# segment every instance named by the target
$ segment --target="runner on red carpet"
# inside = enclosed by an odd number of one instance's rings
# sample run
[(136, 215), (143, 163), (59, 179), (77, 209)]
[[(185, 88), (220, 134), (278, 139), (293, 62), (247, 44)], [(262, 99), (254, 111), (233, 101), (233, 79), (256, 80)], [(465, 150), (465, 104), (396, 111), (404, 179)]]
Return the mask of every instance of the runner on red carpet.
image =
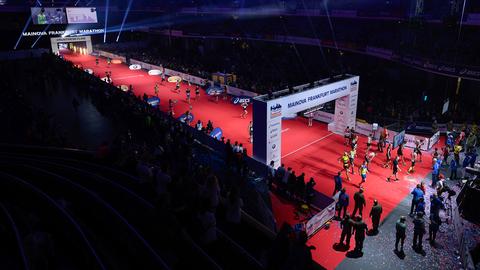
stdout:
[(186, 100), (190, 105), (190, 95), (191, 91), (189, 87), (187, 87), (186, 92)]
[(354, 173), (354, 160), (357, 155), (356, 153), (356, 149), (352, 149), (351, 151), (350, 149), (349, 156), (349, 160), (351, 168), (351, 172), (353, 176)]
[(416, 140), (415, 142), (415, 146), (414, 153), (415, 151), (418, 155), (419, 157), (419, 162), (422, 162), (422, 156), (421, 147), (423, 144), (424, 143), (423, 140)]
[(159, 89), (159, 87), (157, 83), (155, 83), (154, 90), (155, 95), (158, 97)]
[(391, 156), (392, 144), (388, 144), (387, 148), (386, 149), (386, 161), (383, 166), (385, 168), (390, 168), (391, 158)]
[(417, 152), (414, 150), (413, 152), (412, 150), (411, 157), (411, 165), (408, 170), (407, 173), (408, 174), (413, 173), (411, 172), (415, 172), (415, 165), (417, 156)]
[(248, 129), (249, 129), (249, 139), (250, 143), (253, 143), (253, 121), (250, 121)]
[(397, 158), (398, 156), (401, 161), (402, 161), (402, 165), (404, 166), (406, 165), (404, 157), (404, 153), (403, 153), (405, 142), (403, 142), (398, 146), (397, 153)]
[(349, 168), (349, 157), (347, 152), (343, 152), (345, 153), (337, 160), (340, 162), (342, 162), (343, 166), (343, 170), (345, 171), (347, 180), (350, 181), (349, 172), (348, 174)]
[(387, 182), (390, 182), (390, 178), (393, 176), (395, 176), (395, 181), (399, 181), (398, 176), (398, 172), (402, 170), (400, 169), (399, 164), (399, 157), (397, 156), (392, 162), (392, 174), (388, 177), (387, 178)]
[(348, 145), (350, 145), (351, 134), (351, 130), (350, 130), (349, 126), (347, 126), (344, 132), (345, 143), (343, 144)]
[(359, 168), (359, 173), (361, 176), (361, 182), (359, 184), (360, 189), (366, 181), (367, 173), (369, 172), (368, 169), (368, 165), (367, 161), (364, 161), (362, 165)]
[(195, 89), (195, 100), (197, 101), (199, 99), (200, 95), (200, 89), (198, 85), (197, 85)]
[(246, 116), (248, 113), (247, 109), (248, 105), (249, 104), (245, 102), (241, 104), (243, 111), (241, 115), (242, 120), (243, 119), (247, 117)]

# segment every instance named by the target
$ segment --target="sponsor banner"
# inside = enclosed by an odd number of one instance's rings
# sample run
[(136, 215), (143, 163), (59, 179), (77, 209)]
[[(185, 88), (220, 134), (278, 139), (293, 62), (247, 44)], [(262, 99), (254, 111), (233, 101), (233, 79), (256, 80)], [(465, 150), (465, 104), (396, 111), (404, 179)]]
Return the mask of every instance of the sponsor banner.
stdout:
[[(280, 104), (287, 115), (297, 113), (339, 98), (345, 96), (350, 95), (351, 91), (350, 83), (358, 84), (359, 77), (354, 77), (324, 85), (318, 86), (308, 90), (296, 93), (297, 94), (288, 95), (269, 101), (269, 105), (276, 103)], [(352, 104), (345, 104), (346, 108)]]
[(372, 124), (368, 123), (361, 122), (357, 121), (355, 127), (355, 132), (363, 135), (368, 136), (371, 134), (373, 134), (373, 128)]
[(211, 86), (206, 89), (207, 96), (208, 95), (212, 96), (221, 95), (223, 92), (224, 94), (224, 88), (219, 86), (214, 86), (216, 85), (212, 86)]
[(349, 101), (348, 95), (340, 98), (335, 101), (335, 113), (334, 117), (335, 127), (335, 132), (339, 134), (342, 134), (346, 128), (346, 127), (350, 125), (347, 123), (347, 114), (348, 116), (347, 108)]
[(428, 148), (431, 149), (433, 148), (435, 144), (439, 141), (440, 137), (440, 133), (438, 130), (429, 140), (429, 144)]
[(335, 214), (335, 202), (336, 204), (335, 200), (334, 202), (311, 218), (309, 220), (306, 225), (306, 232), (308, 236), (309, 237), (313, 236), (325, 223), (333, 218)]
[(405, 131), (402, 131), (398, 133), (394, 136), (393, 141), (393, 146), (392, 144), (393, 149), (394, 149), (400, 145), (405, 139)]
[(158, 97), (151, 97), (147, 99), (147, 103), (152, 106), (155, 107), (159, 106), (160, 100)]
[(282, 116), (282, 106), (278, 103), (274, 103), (268, 107), (267, 105), (268, 111), (267, 119), (270, 119), (267, 123), (267, 144), (266, 159), (267, 163), (273, 160), (276, 164), (280, 165), (281, 155), (281, 138), (282, 122), (281, 124)]
[(421, 148), (422, 151), (426, 151), (430, 149), (429, 144), (429, 140), (431, 140), (427, 137), (416, 135), (409, 134), (405, 134), (405, 135), (404, 139), (406, 143), (405, 146), (412, 148), (415, 148), (416, 146), (415, 142), (418, 140), (423, 141)]
[[(185, 123), (187, 119), (186, 114), (183, 114), (181, 115), (176, 119), (183, 123)], [(189, 113), (188, 118), (188, 119), (190, 123), (193, 122), (194, 116), (193, 114)]]
[(162, 68), (158, 66), (147, 63), (134, 59), (130, 59), (130, 64), (133, 64), (138, 65), (143, 69), (149, 70), (156, 69), (161, 70)]
[[(235, 105), (240, 105), (244, 103), (250, 104), (252, 101), (251, 97), (245, 96), (234, 96), (231, 98), (231, 102)], [(227, 92), (228, 94), (228, 91)]]
[(314, 115), (313, 118), (314, 119), (321, 122), (330, 123), (334, 121), (334, 114), (322, 111), (316, 111), (312, 114)]
[(153, 76), (157, 76), (162, 74), (162, 71), (158, 69), (152, 69), (148, 71), (148, 75)]
[(181, 77), (183, 81), (185, 81), (202, 86), (204, 86), (207, 84), (208, 80), (198, 77), (187, 74), (169, 69), (167, 68), (165, 68), (165, 74), (168, 76), (177, 76)]
[[(281, 121), (282, 117), (287, 117), (297, 113), (336, 99), (336, 106), (340, 106), (335, 111), (335, 127), (338, 131), (338, 122), (342, 133), (346, 126), (355, 124), (355, 116), (357, 97), (359, 76), (356, 76), (328, 84), (320, 85), (311, 89), (280, 97), (276, 99), (266, 101), (267, 117), (266, 155), (265, 160), (268, 162), (273, 160), (276, 164), (280, 164), (281, 156)], [(351, 102), (348, 96), (354, 95)]]
[(97, 50), (95, 51), (98, 56), (101, 56), (106, 58), (117, 59), (121, 61), (122, 63), (126, 63), (126, 58), (123, 56), (122, 56), (108, 52), (100, 50)]
[(133, 64), (129, 66), (129, 69), (132, 70), (140, 70), (142, 67), (140, 65), (136, 64)]
[(218, 140), (221, 140), (223, 133), (222, 128), (221, 130), (218, 126), (217, 128), (213, 129), (211, 133), (210, 132), (210, 137), (214, 138)]
[(444, 75), (454, 77), (459, 77), (476, 80), (480, 80), (480, 67), (471, 67), (465, 66), (461, 67), (457, 67), (452, 64), (436, 63), (430, 60), (426, 59), (421, 59), (417, 57), (413, 56), (400, 56), (398, 60), (399, 61), (412, 66), (425, 70)]
[(234, 96), (252, 97), (254, 97), (258, 95), (259, 94), (249, 91), (234, 87), (234, 86), (227, 85), (227, 93)]

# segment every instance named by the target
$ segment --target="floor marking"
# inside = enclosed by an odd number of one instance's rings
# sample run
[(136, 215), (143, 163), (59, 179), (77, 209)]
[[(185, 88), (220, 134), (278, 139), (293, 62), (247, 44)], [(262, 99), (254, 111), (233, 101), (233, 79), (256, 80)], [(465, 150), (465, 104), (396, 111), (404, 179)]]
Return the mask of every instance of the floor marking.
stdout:
[(144, 77), (144, 75), (129, 75), (131, 76), (118, 77), (114, 77), (111, 79), (115, 80), (119, 80), (131, 78), (138, 77)]
[(284, 158), (297, 152), (304, 149), (305, 148), (322, 140), (334, 134), (335, 133), (331, 133), (318, 139), (310, 143), (299, 148), (298, 149), (291, 152), (287, 154), (282, 156), (281, 158)]

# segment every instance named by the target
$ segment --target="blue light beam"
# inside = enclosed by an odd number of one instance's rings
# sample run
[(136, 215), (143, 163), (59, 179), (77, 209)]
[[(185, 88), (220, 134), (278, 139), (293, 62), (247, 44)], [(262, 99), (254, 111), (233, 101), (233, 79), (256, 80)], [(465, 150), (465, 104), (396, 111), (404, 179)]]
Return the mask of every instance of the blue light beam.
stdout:
[(108, 20), (109, 4), (109, 0), (106, 0), (105, 15), (105, 19), (104, 34), (104, 38), (103, 42), (106, 43), (107, 28)]
[(133, 0), (129, 0), (128, 5), (123, 18), (119, 33), (118, 34), (116, 40), (116, 42), (118, 42), (123, 29), (123, 27), (126, 21), (126, 19), (129, 13)]

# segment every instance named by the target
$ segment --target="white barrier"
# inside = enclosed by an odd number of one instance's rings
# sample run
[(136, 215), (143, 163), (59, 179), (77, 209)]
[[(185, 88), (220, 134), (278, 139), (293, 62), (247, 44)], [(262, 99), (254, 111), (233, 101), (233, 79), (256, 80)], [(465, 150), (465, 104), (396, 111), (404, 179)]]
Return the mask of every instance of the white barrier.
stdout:
[[(183, 81), (185, 81), (202, 86), (204, 86), (207, 84), (208, 80), (198, 77), (187, 74), (177, 71), (166, 68), (165, 69), (165, 75), (170, 76), (177, 76), (181, 77)], [(140, 65), (143, 69), (150, 70), (163, 70), (163, 68), (159, 66), (150, 64), (145, 62), (134, 59), (130, 59), (130, 64), (136, 64)]]
[(315, 111), (313, 115), (313, 119), (321, 122), (328, 123), (332, 123), (334, 120), (334, 114), (322, 111)]
[(235, 96), (241, 96), (254, 97), (258, 95), (259, 94), (250, 91), (241, 89), (233, 86), (227, 85), (227, 94), (229, 94)]
[(331, 204), (324, 209), (323, 209), (315, 215), (309, 219), (307, 223), (306, 224), (306, 232), (308, 236), (309, 237), (313, 236), (315, 233), (325, 225), (325, 223), (332, 219), (335, 215), (335, 203), (336, 205), (335, 199)]
[(126, 63), (126, 57), (118, 55), (108, 52), (100, 50), (96, 50), (95, 52), (100, 56), (107, 58), (115, 59), (119, 59), (122, 63)]

